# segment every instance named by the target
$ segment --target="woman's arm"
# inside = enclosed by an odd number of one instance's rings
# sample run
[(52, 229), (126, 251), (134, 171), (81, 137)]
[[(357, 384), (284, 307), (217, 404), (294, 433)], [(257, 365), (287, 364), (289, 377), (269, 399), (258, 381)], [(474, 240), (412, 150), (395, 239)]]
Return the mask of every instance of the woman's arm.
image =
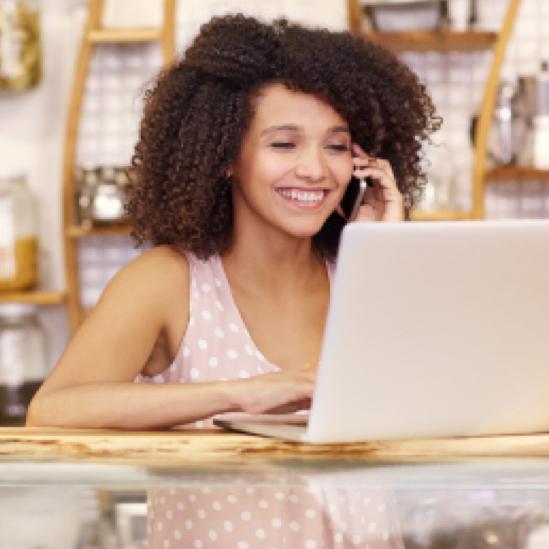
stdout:
[(168, 247), (157, 247), (142, 254), (119, 272), (108, 285), (97, 305), (73, 338), (55, 368), (43, 384), (30, 404), (27, 419), (28, 426), (44, 426), (115, 427), (131, 429), (163, 427), (185, 422), (214, 413), (234, 408), (219, 389), (220, 383), (202, 384), (134, 384), (133, 380), (143, 369), (160, 334), (165, 334), (173, 354), (178, 347), (186, 329), (189, 305), (189, 267), (183, 255)]
[(102, 428), (116, 428), (132, 430), (160, 429), (190, 422), (228, 411), (243, 411), (253, 413), (284, 413), (308, 407), (314, 386), (315, 371), (309, 367), (297, 370), (278, 372), (256, 376), (252, 378), (229, 381), (193, 383), (139, 384), (128, 382), (97, 382), (63, 388), (36, 396), (29, 410), (27, 426), (48, 426)]
[(35, 397), (31, 404), (27, 418), (27, 426), (81, 427), (92, 428), (114, 428), (132, 430), (146, 430), (167, 428), (186, 423), (226, 411), (240, 410), (231, 403), (222, 382), (196, 383), (137, 384), (130, 382), (93, 382), (45, 392)]
[(27, 419), (27, 426), (47, 426), (136, 429), (158, 429), (186, 423), (227, 411), (265, 412), (273, 409), (279, 411), (307, 401), (313, 392), (315, 372), (310, 366), (295, 371), (274, 373), (226, 382), (143, 384), (133, 383), (134, 378), (142, 371), (160, 335), (165, 335), (173, 357), (186, 331), (189, 307), (189, 272), (187, 260), (179, 253), (167, 247), (158, 247), (144, 253), (119, 272), (108, 285), (96, 307), (73, 338), (55, 368), (45, 381), (30, 404)]

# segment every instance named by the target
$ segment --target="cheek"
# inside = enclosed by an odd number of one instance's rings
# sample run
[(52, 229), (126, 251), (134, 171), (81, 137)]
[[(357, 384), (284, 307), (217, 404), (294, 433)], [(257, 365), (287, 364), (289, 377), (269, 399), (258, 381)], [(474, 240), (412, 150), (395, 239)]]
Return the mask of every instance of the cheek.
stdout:
[(342, 162), (335, 166), (334, 167), (332, 172), (343, 194), (347, 188), (352, 176), (354, 169), (352, 159), (347, 160), (349, 161)]
[(259, 155), (255, 158), (250, 171), (256, 181), (260, 181), (266, 184), (275, 184), (286, 176), (288, 172), (292, 170), (293, 163), (282, 155), (272, 155), (268, 154)]

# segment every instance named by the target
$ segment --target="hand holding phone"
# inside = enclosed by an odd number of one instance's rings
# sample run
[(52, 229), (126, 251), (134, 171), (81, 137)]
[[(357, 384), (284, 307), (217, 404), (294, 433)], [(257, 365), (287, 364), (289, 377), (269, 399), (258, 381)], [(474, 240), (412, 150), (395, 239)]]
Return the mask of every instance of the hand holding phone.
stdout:
[[(354, 204), (353, 208), (347, 220), (352, 221), (359, 218), (363, 221), (400, 221), (404, 219), (403, 197), (396, 182), (395, 176), (389, 161), (369, 155), (356, 142), (352, 147), (354, 171), (349, 190), (344, 197), (346, 204)], [(350, 211), (342, 208), (345, 212)]]

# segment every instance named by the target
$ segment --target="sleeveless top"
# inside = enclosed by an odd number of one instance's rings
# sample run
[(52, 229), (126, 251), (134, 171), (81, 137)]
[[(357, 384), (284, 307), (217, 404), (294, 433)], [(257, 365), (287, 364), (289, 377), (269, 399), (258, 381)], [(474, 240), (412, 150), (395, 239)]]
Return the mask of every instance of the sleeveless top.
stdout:
[[(225, 381), (278, 371), (278, 367), (267, 360), (255, 344), (236, 305), (220, 256), (213, 256), (207, 260), (200, 260), (191, 254), (185, 254), (190, 267), (190, 295), (189, 318), (185, 335), (173, 362), (164, 372), (154, 376), (139, 375), (134, 381), (140, 383), (192, 382)], [(209, 418), (184, 426), (191, 428), (215, 428)], [(328, 276), (331, 284), (333, 276), (333, 264), (327, 263)]]
[[(357, 478), (340, 478), (335, 482), (324, 474), (296, 478), (282, 469), (274, 482), (267, 477), (256, 486), (246, 486), (245, 476), (233, 475), (220, 484), (219, 476), (212, 476), (211, 485), (202, 477), (184, 487), (157, 488), (148, 490), (148, 547), (152, 549), (196, 548), (201, 549), (247, 549), (300, 548), (319, 549), (357, 547), (373, 549), (403, 549), (392, 495), (386, 489), (368, 482), (366, 487), (357, 486)], [(138, 375), (136, 383), (189, 383), (238, 379), (280, 370), (264, 357), (253, 341), (236, 305), (220, 258), (215, 256), (203, 261), (187, 253), (190, 269), (190, 306), (187, 330), (174, 361), (164, 372), (154, 376)], [(215, 428), (209, 417), (184, 427)], [(330, 282), (333, 276), (333, 265), (327, 265)]]

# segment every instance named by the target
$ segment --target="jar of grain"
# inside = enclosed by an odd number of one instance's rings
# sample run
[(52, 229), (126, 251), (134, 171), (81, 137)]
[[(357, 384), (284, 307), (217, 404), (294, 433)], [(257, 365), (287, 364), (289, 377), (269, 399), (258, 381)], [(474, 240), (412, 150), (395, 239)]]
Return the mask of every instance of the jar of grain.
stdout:
[(0, 174), (0, 291), (18, 291), (31, 289), (36, 285), (38, 277), (38, 250), (36, 226), (36, 218), (33, 197), (27, 185), (24, 175), (18, 173)]

